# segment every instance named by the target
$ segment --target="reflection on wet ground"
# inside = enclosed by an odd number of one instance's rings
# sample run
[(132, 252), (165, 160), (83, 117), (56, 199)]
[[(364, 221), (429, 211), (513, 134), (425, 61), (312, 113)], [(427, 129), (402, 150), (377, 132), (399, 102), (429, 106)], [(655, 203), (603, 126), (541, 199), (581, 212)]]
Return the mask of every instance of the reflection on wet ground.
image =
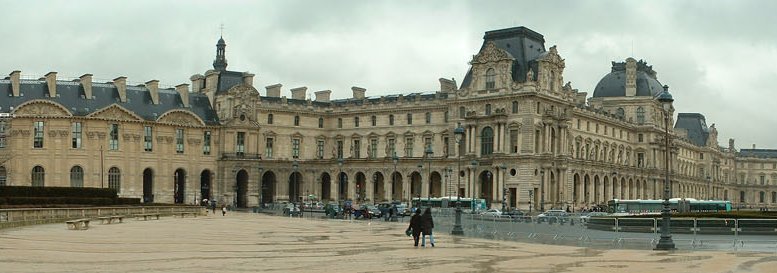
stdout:
[(492, 240), (450, 236), (446, 230), (435, 229), (436, 247), (414, 248), (412, 238), (404, 235), (405, 224), (377, 221), (312, 220), (243, 213), (230, 213), (225, 217), (212, 215), (195, 218), (164, 218), (158, 221), (126, 221), (122, 224), (96, 225), (85, 231), (68, 230), (64, 224), (55, 224), (0, 230), (0, 272), (259, 272), (503, 272), (656, 272), (660, 270), (675, 272), (774, 272), (777, 260), (773, 253), (732, 253), (708, 251), (689, 251), (659, 252), (648, 250), (615, 250), (569, 246), (524, 243), (505, 240)]

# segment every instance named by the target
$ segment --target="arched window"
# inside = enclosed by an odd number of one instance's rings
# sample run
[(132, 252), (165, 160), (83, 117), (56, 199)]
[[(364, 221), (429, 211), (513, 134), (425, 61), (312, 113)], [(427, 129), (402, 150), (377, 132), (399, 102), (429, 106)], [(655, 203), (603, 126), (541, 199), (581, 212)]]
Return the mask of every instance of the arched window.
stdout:
[(83, 180), (84, 176), (84, 173), (82, 167), (78, 166), (73, 166), (70, 171), (70, 183), (71, 187), (77, 187), (79, 188), (84, 186)]
[(7, 180), (7, 172), (5, 168), (6, 167), (0, 166), (0, 186), (6, 186)]
[(512, 113), (514, 114), (518, 113), (518, 109), (519, 103), (517, 101), (513, 101), (512, 104)]
[(45, 183), (45, 172), (43, 167), (39, 166), (35, 166), (32, 170), (32, 186), (43, 187)]
[(491, 114), (491, 104), (486, 104), (485, 107), (485, 115), (487, 116)]
[(616, 114), (619, 118), (623, 118), (625, 116), (625, 112), (623, 108), (619, 108), (616, 110)]
[(489, 68), (486, 73), (486, 78), (485, 89), (494, 89), (495, 87), (495, 73), (494, 69), (490, 68)]
[(486, 127), (482, 130), (481, 139), (481, 155), (489, 155), (493, 153), (493, 139), (494, 135), (493, 130), (491, 127)]
[(638, 124), (644, 124), (645, 122), (645, 112), (644, 108), (640, 106), (640, 107), (637, 108), (636, 113), (636, 119)]
[(120, 192), (121, 186), (121, 175), (120, 171), (117, 167), (113, 167), (109, 169), (108, 174), (108, 187), (112, 189), (115, 189), (117, 193)]

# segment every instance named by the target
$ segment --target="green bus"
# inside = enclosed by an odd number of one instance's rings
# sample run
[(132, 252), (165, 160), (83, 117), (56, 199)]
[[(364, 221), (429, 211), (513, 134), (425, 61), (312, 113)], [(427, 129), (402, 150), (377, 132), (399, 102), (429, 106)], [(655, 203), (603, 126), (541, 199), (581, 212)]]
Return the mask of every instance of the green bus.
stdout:
[[(628, 200), (614, 199), (607, 202), (608, 212), (617, 215), (631, 215), (654, 214), (660, 214), (663, 207), (663, 200)], [(732, 206), (730, 201), (716, 200), (698, 200), (691, 198), (674, 198), (669, 200), (671, 212), (712, 212), (731, 211)]]
[(477, 211), (489, 209), (486, 206), (486, 199), (460, 198), (453, 196), (447, 196), (449, 197), (444, 197), (422, 198), (416, 197), (412, 199), (412, 203), (414, 207), (421, 207), (444, 208), (456, 208), (456, 201), (460, 202), (461, 209), (466, 210), (472, 210)]

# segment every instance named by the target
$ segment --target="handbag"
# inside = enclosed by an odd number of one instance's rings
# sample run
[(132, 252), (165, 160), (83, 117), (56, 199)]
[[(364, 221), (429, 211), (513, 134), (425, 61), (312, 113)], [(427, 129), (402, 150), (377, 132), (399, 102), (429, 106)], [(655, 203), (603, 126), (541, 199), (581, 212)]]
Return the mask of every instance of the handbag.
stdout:
[(408, 227), (405, 232), (406, 236), (411, 236), (412, 234), (412, 229)]

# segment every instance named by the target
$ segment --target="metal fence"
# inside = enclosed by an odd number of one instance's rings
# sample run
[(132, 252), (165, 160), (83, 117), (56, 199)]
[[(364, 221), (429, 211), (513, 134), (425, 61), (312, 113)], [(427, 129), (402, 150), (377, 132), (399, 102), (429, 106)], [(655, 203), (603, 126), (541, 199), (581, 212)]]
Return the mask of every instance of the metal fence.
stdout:
[[(514, 218), (503, 216), (497, 217), (478, 214), (462, 213), (462, 226), (465, 236), (488, 239), (534, 243), (614, 249), (630, 249), (653, 250), (660, 239), (660, 218), (593, 218), (599, 226), (589, 228), (589, 224), (594, 221), (584, 219), (579, 214), (568, 217), (549, 217), (527, 216)], [(671, 226), (672, 237), (677, 249), (685, 250), (752, 251), (777, 253), (777, 219), (728, 219), (682, 218), (672, 219)], [(454, 227), (455, 215), (453, 209), (441, 209), (433, 212), (436, 233), (449, 234)], [(302, 218), (315, 220), (342, 219), (342, 216), (334, 218), (325, 216), (321, 210), (303, 211)], [(282, 212), (283, 206), (278, 205), (265, 207), (265, 212), (290, 217)], [(398, 217), (396, 222), (408, 222), (410, 217)], [(383, 222), (372, 219), (372, 223)]]

